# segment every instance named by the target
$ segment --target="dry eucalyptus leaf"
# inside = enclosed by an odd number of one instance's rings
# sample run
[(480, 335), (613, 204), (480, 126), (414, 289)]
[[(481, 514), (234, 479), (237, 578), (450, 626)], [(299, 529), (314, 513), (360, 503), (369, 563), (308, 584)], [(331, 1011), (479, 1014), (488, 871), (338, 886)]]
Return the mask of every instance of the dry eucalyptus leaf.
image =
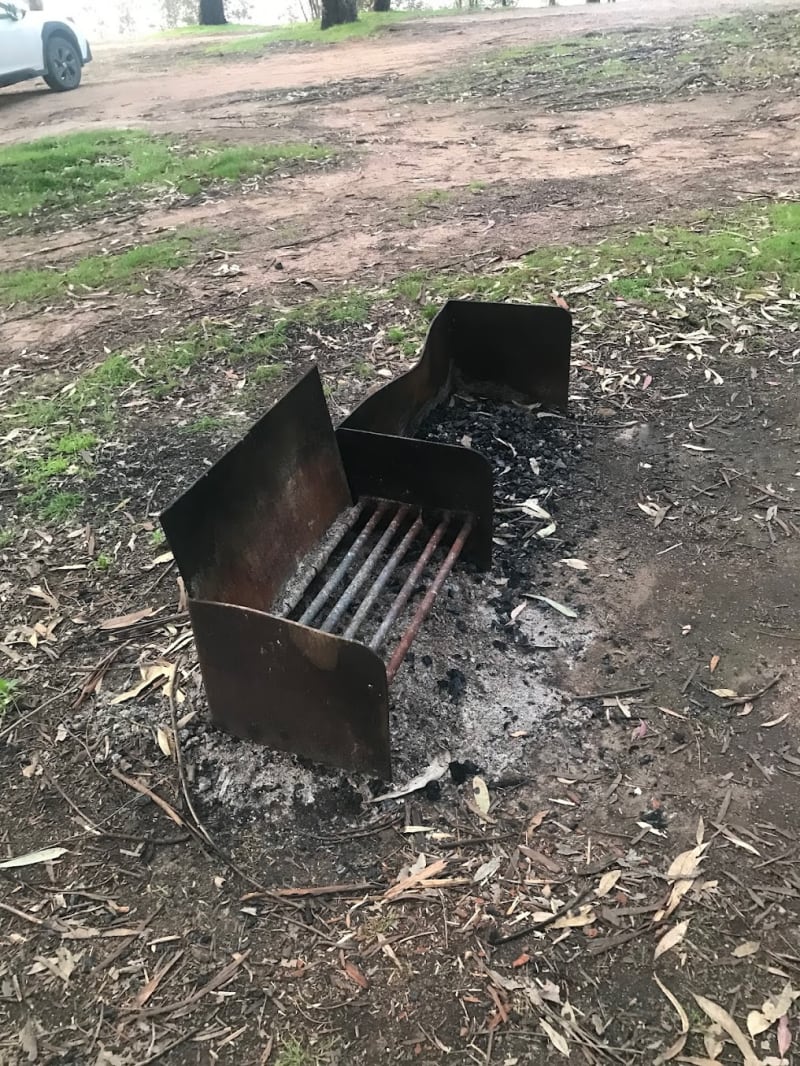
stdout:
[(163, 754), (168, 757), (172, 757), (172, 749), (170, 735), (168, 731), (160, 727), (158, 727), (156, 731), (156, 736), (158, 745)]
[(39, 1050), (37, 1038), (36, 1027), (33, 1019), (28, 1018), (20, 1031), (18, 1036), (20, 1047), (27, 1057), (29, 1062), (35, 1062), (39, 1055)]
[(598, 897), (606, 896), (615, 886), (621, 877), (622, 871), (618, 869), (607, 872), (603, 875), (595, 892)]
[(568, 618), (577, 618), (578, 616), (577, 612), (571, 608), (547, 597), (539, 595), (532, 595), (532, 598), (540, 601), (551, 607)]
[(753, 1010), (748, 1013), (746, 1021), (748, 1031), (751, 1037), (756, 1037), (761, 1033), (766, 1031), (771, 1027), (771, 1022), (759, 1011)]
[(670, 916), (677, 908), (686, 894), (692, 889), (695, 884), (695, 879), (684, 879), (675, 882), (672, 887), (666, 907), (658, 911), (654, 917), (654, 921), (661, 922)]
[(779, 1019), (777, 1031), (777, 1041), (779, 1053), (784, 1058), (792, 1042), (792, 1035), (789, 1027), (787, 1015), (784, 1015)]
[[(672, 1045), (663, 1052), (658, 1055), (653, 1061), (653, 1066), (660, 1066), (676, 1057), (684, 1048), (688, 1038), (687, 1033), (682, 1033)], [(680, 1061), (686, 1061), (684, 1058)]]
[(711, 1020), (719, 1025), (730, 1037), (739, 1049), (743, 1056), (745, 1066), (761, 1066), (760, 1062), (753, 1049), (740, 1027), (724, 1008), (703, 996), (693, 993), (693, 997), (698, 1005)]
[(800, 996), (800, 992), (792, 988), (791, 984), (787, 983), (777, 996), (772, 996), (762, 1004), (762, 1012), (771, 1025), (788, 1012), (795, 1000)]
[(500, 856), (496, 856), (482, 864), (477, 870), (473, 877), (473, 882), (480, 884), (489, 880), (498, 870), (503, 860)]
[(760, 947), (760, 942), (752, 941), (746, 941), (734, 948), (731, 953), (733, 957), (742, 958), (756, 954)]
[(586, 906), (580, 908), (576, 914), (568, 914), (563, 916), (552, 923), (552, 928), (557, 929), (577, 928), (593, 924), (596, 920), (596, 914), (590, 907)]
[(563, 1035), (556, 1030), (545, 1019), (540, 1019), (540, 1025), (542, 1029), (548, 1037), (550, 1041), (559, 1053), (566, 1057), (570, 1057), (570, 1050), (569, 1045)]
[(566, 558), (561, 560), (563, 564), (573, 569), (580, 571), (588, 570), (589, 566), (586, 562), (578, 558)]
[(684, 1009), (674, 995), (662, 982), (657, 975), (654, 975), (654, 980), (658, 987), (674, 1008), (679, 1017), (681, 1025), (681, 1033), (686, 1034), (689, 1030), (689, 1019)]
[(157, 566), (172, 562), (173, 560), (173, 556), (171, 551), (166, 551), (158, 556), (143, 568), (145, 570), (152, 570)]
[(732, 843), (736, 846), (753, 854), (760, 857), (760, 852), (752, 845), (738, 837), (725, 827), (721, 829), (722, 834)]
[(484, 780), (480, 777), (475, 776), (472, 780), (472, 790), (475, 806), (480, 814), (484, 815), (488, 813), (490, 805), (490, 798), (487, 786)]
[(62, 856), (67, 853), (67, 849), (62, 847), (50, 847), (25, 854), (0, 862), (0, 869), (11, 869), (29, 866), (52, 861)]
[(734, 699), (738, 698), (738, 694), (736, 691), (729, 688), (716, 688), (710, 690), (712, 693), (720, 698), (729, 699)]
[(110, 705), (117, 705), (135, 698), (152, 686), (161, 688), (165, 693), (173, 678), (174, 664), (161, 660), (151, 664), (139, 665), (141, 681), (131, 689), (117, 695), (110, 701)]
[(536, 812), (529, 821), (527, 831), (532, 832), (540, 826), (550, 813), (550, 809), (543, 809)]
[(552, 517), (550, 513), (543, 508), (535, 498), (531, 498), (516, 506), (528, 516), (549, 522)]
[(687, 930), (690, 919), (686, 919), (675, 926), (671, 929), (661, 938), (656, 946), (654, 957), (654, 961), (681, 942), (684, 938)]
[(790, 712), (788, 711), (776, 718), (761, 724), (762, 728), (770, 728), (780, 724), (784, 721), (789, 717)]
[(723, 1034), (723, 1030), (718, 1024), (714, 1023), (703, 1034), (704, 1045), (707, 1053), (710, 1059), (715, 1060), (719, 1057), (724, 1047), (722, 1038)]
[(672, 881), (696, 878), (700, 871), (700, 865), (703, 855), (709, 845), (700, 843), (693, 848), (681, 853), (673, 860), (666, 874), (667, 879)]

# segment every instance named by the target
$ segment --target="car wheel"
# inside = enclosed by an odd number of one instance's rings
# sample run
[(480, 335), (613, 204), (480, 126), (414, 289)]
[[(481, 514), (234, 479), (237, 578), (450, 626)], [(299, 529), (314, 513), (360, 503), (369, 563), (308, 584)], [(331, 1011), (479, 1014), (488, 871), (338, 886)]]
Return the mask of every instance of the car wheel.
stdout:
[(55, 91), (67, 91), (77, 88), (81, 81), (82, 67), (81, 58), (75, 46), (65, 37), (58, 35), (53, 35), (48, 39), (45, 50), (45, 70), (44, 79), (49, 88)]

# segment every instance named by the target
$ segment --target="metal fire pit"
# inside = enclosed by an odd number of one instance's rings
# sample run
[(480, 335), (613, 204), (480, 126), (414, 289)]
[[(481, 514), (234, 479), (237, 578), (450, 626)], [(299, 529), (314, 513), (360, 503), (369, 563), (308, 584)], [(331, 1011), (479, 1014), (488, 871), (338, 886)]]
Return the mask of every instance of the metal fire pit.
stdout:
[(493, 487), (490, 461), (470, 449), (421, 440), (413, 436), (429, 413), (455, 391), (564, 408), (567, 402), (571, 330), (571, 316), (560, 308), (450, 301), (432, 322), (420, 360), (410, 371), (371, 394), (334, 430), (317, 369), (311, 370), (258, 421), (245, 436), (162, 514), (161, 520), (189, 596), (189, 611), (212, 718), (216, 725), (236, 735), (327, 764), (391, 779), (388, 689), (454, 564), (460, 557), (485, 570), (491, 566)]

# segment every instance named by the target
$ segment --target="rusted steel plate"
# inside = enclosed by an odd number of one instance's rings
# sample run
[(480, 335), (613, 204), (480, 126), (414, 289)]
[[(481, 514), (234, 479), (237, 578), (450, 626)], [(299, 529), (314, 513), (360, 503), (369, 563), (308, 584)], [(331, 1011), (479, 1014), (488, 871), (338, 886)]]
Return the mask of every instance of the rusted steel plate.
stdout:
[(226, 604), (191, 601), (189, 607), (202, 673), (214, 725), (239, 737), (294, 753), (326, 765), (375, 774), (386, 780), (391, 780), (387, 679), (383, 659), (363, 645), (261, 612)]
[(315, 367), (278, 401), (259, 421), (160, 517), (181, 574), (191, 597), (270, 610), (302, 560), (317, 544), (339, 515), (352, 501), (318, 371)]
[(487, 397), (509, 398), (561, 409), (567, 407), (571, 342), (571, 314), (557, 307), (459, 301), (448, 301), (432, 322), (419, 361), (410, 371), (372, 393), (341, 423), (341, 427), (404, 436), (413, 434), (429, 412), (456, 390)]

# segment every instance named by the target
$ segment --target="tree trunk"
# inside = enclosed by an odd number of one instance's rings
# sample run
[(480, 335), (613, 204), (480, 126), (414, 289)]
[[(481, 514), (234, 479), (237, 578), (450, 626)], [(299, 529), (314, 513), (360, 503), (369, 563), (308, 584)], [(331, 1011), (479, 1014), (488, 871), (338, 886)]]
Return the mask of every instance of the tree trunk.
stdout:
[(322, 0), (322, 10), (321, 29), (324, 30), (333, 26), (345, 23), (357, 21), (357, 5), (356, 0)]
[(373, 0), (372, 10), (376, 12), (386, 12), (390, 11), (391, 0)]
[(223, 25), (227, 23), (224, 10), (224, 0), (200, 0), (199, 9), (199, 25)]

